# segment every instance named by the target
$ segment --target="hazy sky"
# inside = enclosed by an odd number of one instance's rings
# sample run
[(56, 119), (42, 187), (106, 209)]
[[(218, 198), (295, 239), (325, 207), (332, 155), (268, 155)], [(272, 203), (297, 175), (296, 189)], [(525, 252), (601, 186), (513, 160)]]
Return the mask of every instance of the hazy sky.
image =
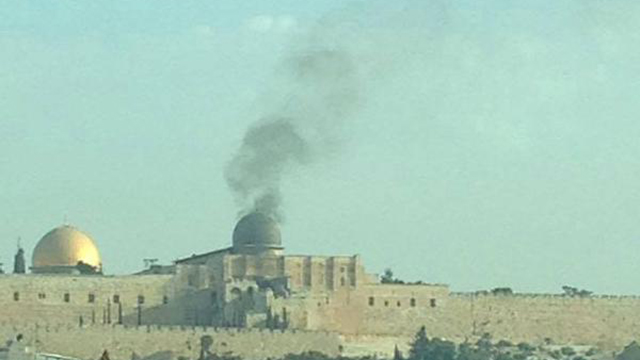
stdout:
[(357, 66), (358, 107), (336, 132), (340, 142), (315, 162), (288, 170), (283, 180), (284, 211), (283, 238), (289, 254), (361, 254), (369, 272), (379, 272), (390, 266), (400, 278), (450, 284), (453, 290), (474, 290), (505, 286), (524, 292), (557, 292), (566, 284), (605, 293), (640, 294), (640, 45), (640, 3), (631, 0), (415, 1), (266, 1), (262, 0), (170, 1), (1, 1), (0, 5), (0, 258), (10, 270), (19, 235), (29, 257), (38, 239), (65, 219), (91, 234), (99, 245), (107, 273), (126, 273), (141, 269), (145, 257), (163, 261), (228, 246), (239, 209), (222, 175), (248, 127), (291, 98), (286, 59), (293, 54), (317, 47), (341, 48)]

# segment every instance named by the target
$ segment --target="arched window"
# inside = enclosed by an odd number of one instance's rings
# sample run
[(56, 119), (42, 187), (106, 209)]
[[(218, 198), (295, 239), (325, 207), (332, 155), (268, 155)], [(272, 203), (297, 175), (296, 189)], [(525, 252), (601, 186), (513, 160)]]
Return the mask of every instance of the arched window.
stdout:
[(231, 296), (232, 300), (241, 300), (242, 296), (242, 291), (238, 288), (236, 287), (231, 290)]

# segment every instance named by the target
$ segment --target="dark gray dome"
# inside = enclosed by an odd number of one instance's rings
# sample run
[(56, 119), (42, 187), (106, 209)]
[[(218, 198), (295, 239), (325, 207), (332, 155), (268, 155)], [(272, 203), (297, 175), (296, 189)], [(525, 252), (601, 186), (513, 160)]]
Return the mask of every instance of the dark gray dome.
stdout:
[(233, 234), (233, 247), (237, 250), (281, 248), (282, 244), (280, 230), (276, 221), (271, 217), (261, 212), (252, 212), (240, 219), (235, 228)]

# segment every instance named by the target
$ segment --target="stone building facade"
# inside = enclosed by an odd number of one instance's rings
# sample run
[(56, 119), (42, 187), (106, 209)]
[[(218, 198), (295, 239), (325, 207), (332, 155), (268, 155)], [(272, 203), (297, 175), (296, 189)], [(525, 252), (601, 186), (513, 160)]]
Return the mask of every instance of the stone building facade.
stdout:
[[(170, 266), (154, 266), (138, 274), (122, 276), (106, 276), (101, 273), (101, 260), (92, 239), (74, 228), (51, 231), (36, 248), (48, 250), (35, 252), (32, 274), (0, 275), (0, 317), (5, 325), (0, 325), (0, 332), (7, 332), (7, 326), (26, 330), (47, 327), (63, 328), (82, 338), (84, 328), (90, 339), (98, 331), (110, 331), (111, 336), (120, 336), (119, 329), (151, 326), (158, 329), (198, 328), (237, 331), (237, 337), (269, 337), (294, 333), (303, 333), (311, 347), (291, 347), (291, 352), (321, 348), (322, 339), (330, 339), (331, 345), (323, 350), (337, 353), (354, 344), (384, 343), (384, 339), (397, 343), (407, 342), (420, 326), (426, 326), (429, 334), (459, 342), (472, 341), (489, 332), (494, 338), (520, 342), (539, 343), (551, 341), (566, 344), (587, 344), (616, 350), (633, 340), (640, 339), (640, 297), (597, 296), (578, 297), (536, 294), (451, 293), (445, 284), (381, 284), (377, 277), (366, 272), (360, 256), (306, 256), (285, 254), (277, 223), (262, 213), (252, 213), (241, 219), (234, 230), (232, 247), (178, 260)], [(149, 353), (158, 346), (169, 347), (170, 342), (151, 342)], [(141, 332), (135, 336), (152, 336)], [(275, 355), (266, 351), (264, 357)]]

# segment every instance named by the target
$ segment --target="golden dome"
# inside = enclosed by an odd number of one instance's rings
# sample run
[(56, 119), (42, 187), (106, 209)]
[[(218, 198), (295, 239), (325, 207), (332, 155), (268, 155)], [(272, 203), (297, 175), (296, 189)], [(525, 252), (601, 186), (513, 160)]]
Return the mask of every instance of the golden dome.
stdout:
[(93, 240), (86, 234), (73, 227), (65, 225), (54, 229), (49, 232), (39, 241), (34, 250), (32, 260), (34, 268), (40, 267), (61, 266), (76, 266), (80, 262), (93, 266), (100, 270), (102, 266), (100, 256), (97, 248)]

